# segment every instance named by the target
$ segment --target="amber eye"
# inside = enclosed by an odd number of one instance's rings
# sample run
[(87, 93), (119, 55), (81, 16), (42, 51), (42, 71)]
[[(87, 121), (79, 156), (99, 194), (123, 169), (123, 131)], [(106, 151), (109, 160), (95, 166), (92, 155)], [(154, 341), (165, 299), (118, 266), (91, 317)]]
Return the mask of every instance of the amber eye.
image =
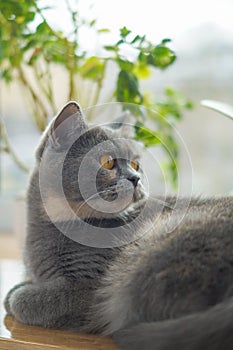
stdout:
[(112, 156), (108, 154), (104, 154), (106, 155), (101, 156), (100, 160), (100, 164), (106, 169), (110, 170), (114, 167), (115, 163), (115, 161), (112, 157)]
[(139, 164), (137, 160), (132, 160), (130, 163), (131, 167), (135, 170), (138, 171), (139, 169)]

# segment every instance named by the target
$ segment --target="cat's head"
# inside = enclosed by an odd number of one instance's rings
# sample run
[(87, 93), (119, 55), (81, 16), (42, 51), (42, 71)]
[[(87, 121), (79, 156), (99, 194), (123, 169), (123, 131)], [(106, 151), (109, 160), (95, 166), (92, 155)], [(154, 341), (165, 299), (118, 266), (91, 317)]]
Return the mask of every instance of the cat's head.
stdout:
[(125, 211), (137, 202), (142, 201), (145, 196), (143, 184), (143, 174), (140, 164), (140, 154), (138, 144), (131, 137), (133, 128), (121, 120), (101, 126), (92, 126), (88, 125), (79, 106), (76, 102), (69, 102), (52, 121), (46, 130), (36, 154), (38, 167), (40, 174), (40, 187), (43, 203), (52, 220), (59, 221), (69, 220), (75, 213), (79, 218), (100, 217), (113, 217)]

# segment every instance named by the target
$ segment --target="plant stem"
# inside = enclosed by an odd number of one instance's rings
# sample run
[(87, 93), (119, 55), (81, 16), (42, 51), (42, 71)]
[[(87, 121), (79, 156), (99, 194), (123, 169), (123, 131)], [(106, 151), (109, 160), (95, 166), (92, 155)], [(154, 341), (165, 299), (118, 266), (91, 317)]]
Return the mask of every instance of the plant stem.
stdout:
[[(91, 104), (93, 107), (97, 105), (98, 103), (99, 98), (102, 84), (101, 83), (99, 80), (96, 84), (94, 83), (93, 82), (94, 86), (93, 88), (94, 90), (94, 94), (93, 98), (91, 102)], [(89, 118), (88, 118), (90, 122), (93, 118), (93, 108), (92, 108), (89, 114)]]
[[(73, 40), (77, 45), (78, 41), (78, 31), (79, 25), (77, 19), (77, 12), (73, 10), (69, 2), (69, 0), (66, 0), (66, 5), (69, 12), (70, 13), (73, 25), (74, 31), (73, 30), (74, 38)], [(78, 8), (78, 1), (76, 1), (76, 8)]]
[[(77, 11), (73, 10), (70, 4), (69, 0), (65, 0), (66, 5), (69, 13), (70, 13), (73, 29), (72, 33), (74, 37), (73, 38), (73, 47), (71, 47), (69, 41), (67, 41), (67, 53), (68, 53), (67, 57), (68, 61), (67, 62), (67, 66), (69, 73), (69, 92), (68, 96), (69, 100), (74, 100), (76, 95), (76, 88), (74, 80), (75, 74), (77, 71), (77, 63), (76, 50), (78, 47), (78, 31), (79, 25), (77, 19)], [(76, 2), (76, 8), (78, 8), (77, 4)]]
[(75, 91), (74, 76), (73, 70), (70, 66), (69, 73), (69, 90), (68, 99), (70, 100), (74, 100), (75, 98)]
[[(96, 85), (94, 82), (94, 92), (93, 97), (91, 102), (92, 106), (94, 106), (98, 104), (99, 99), (102, 88), (104, 78), (104, 74), (102, 74), (102, 76), (97, 80)], [(93, 109), (92, 109), (89, 114), (89, 120), (92, 120), (93, 118)], [(105, 62), (104, 72), (106, 70), (106, 66), (107, 62)]]
[[(54, 114), (56, 114), (56, 107), (54, 101), (51, 83), (52, 81), (51, 73), (50, 70), (49, 63), (45, 61), (46, 65), (46, 69), (44, 73), (42, 68), (38, 65), (38, 61), (33, 64), (33, 68), (35, 75), (36, 79), (37, 77), (37, 82), (39, 86), (39, 90), (43, 93), (44, 96), (47, 100), (52, 108)], [(42, 83), (44, 82), (46, 83), (46, 87), (45, 88), (45, 84)], [(47, 78), (46, 80), (44, 79)]]
[[(38, 95), (34, 90), (30, 83), (29, 82), (26, 78), (22, 69), (22, 67), (19, 67), (18, 70), (19, 75), (19, 79), (24, 86), (28, 90), (36, 108), (35, 110), (34, 108), (34, 117), (36, 124), (40, 131), (43, 131), (47, 123), (47, 112), (46, 108), (43, 103), (38, 96)], [(38, 118), (38, 113), (41, 113), (41, 116), (39, 117)]]
[(53, 91), (52, 84), (52, 77), (50, 69), (50, 66), (48, 62), (47, 64), (47, 68), (48, 84), (48, 91), (50, 103), (53, 111), (54, 115), (57, 113), (57, 109), (55, 104)]

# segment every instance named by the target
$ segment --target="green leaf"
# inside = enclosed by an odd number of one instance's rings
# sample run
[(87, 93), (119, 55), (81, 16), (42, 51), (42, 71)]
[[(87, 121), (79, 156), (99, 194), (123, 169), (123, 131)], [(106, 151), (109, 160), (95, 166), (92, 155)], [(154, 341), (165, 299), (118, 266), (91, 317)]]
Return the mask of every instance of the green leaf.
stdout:
[(150, 76), (150, 70), (147, 64), (143, 62), (138, 62), (134, 67), (133, 71), (135, 75), (136, 75), (138, 79), (148, 79)]
[(172, 41), (171, 40), (170, 38), (164, 38), (161, 42), (162, 45), (164, 45)]
[(31, 38), (33, 39), (28, 38), (30, 37), (26, 38), (26, 42), (25, 46), (22, 47), (23, 52), (24, 51), (28, 51), (27, 50), (37, 47), (35, 46), (39, 46), (39, 42), (37, 40), (35, 36), (35, 39), (32, 35)]
[(88, 58), (80, 69), (80, 72), (83, 77), (89, 79), (93, 80), (97, 80), (102, 79), (103, 75), (104, 75), (105, 65), (104, 61), (99, 58), (95, 56), (93, 56)]
[(96, 21), (98, 20), (94, 19), (92, 20), (91, 20), (89, 24), (91, 26), (89, 27), (93, 27), (96, 23)]
[(126, 38), (131, 32), (131, 30), (127, 29), (125, 25), (124, 28), (123, 26), (120, 30), (120, 35), (122, 38)]
[(166, 102), (162, 104), (161, 105), (162, 109), (162, 114), (163, 114), (167, 117), (170, 115), (174, 116), (178, 119), (182, 119), (182, 108), (190, 109), (193, 108), (193, 103), (185, 98), (183, 94), (179, 92), (178, 92), (173, 89), (169, 87), (165, 89), (165, 95), (168, 97)]
[(140, 40), (141, 40), (141, 36), (138, 35), (137, 34), (131, 42), (131, 44), (133, 44)]
[(11, 51), (11, 49), (10, 51), (11, 47), (10, 44), (8, 40), (0, 40), (0, 61), (9, 56)]
[(18, 52), (15, 54), (10, 56), (9, 58), (10, 62), (13, 67), (19, 67), (21, 63), (22, 56), (22, 52)]
[(163, 168), (166, 179), (169, 181), (174, 189), (177, 189), (177, 186), (179, 164), (178, 159), (174, 159), (168, 156), (168, 160), (163, 164)]
[(25, 17), (26, 22), (32, 22), (34, 20), (36, 13), (32, 11), (31, 11), (27, 12), (27, 13)]
[(117, 46), (105, 45), (104, 48), (105, 49), (108, 51), (113, 51), (117, 52), (119, 49)]
[(146, 35), (143, 35), (140, 39), (140, 44), (144, 43), (144, 42), (146, 39)]
[[(138, 61), (144, 64), (149, 64), (148, 61), (148, 53), (141, 51), (140, 51), (138, 56), (137, 59)], [(153, 60), (153, 57), (152, 58)]]
[(164, 91), (167, 96), (173, 97), (175, 94), (174, 88), (173, 90), (171, 87), (166, 87)]
[(152, 131), (152, 130), (146, 127), (140, 122), (136, 122), (135, 126), (134, 124), (135, 132), (135, 138), (137, 141), (141, 141), (146, 146), (144, 147), (154, 146), (160, 144), (161, 144), (161, 136), (159, 132)]
[(118, 46), (126, 42), (122, 39), (120, 39), (116, 44), (116, 46)]
[(10, 83), (12, 80), (12, 70), (8, 69), (4, 69), (4, 70), (0, 72), (0, 79), (6, 80), (5, 81), (6, 83)]
[(121, 70), (125, 71), (130, 72), (133, 70), (134, 66), (134, 64), (130, 61), (126, 59), (121, 58), (117, 58), (116, 61), (118, 64)]
[(46, 34), (48, 34), (49, 29), (50, 29), (46, 21), (44, 21), (38, 25), (36, 29), (36, 31), (37, 35)]
[(121, 70), (118, 76), (116, 93), (117, 101), (120, 102), (136, 103), (137, 104), (142, 103), (143, 98), (139, 90), (138, 81), (137, 77), (127, 71), (123, 70)]
[(106, 28), (100, 28), (102, 29), (98, 29), (98, 33), (109, 33), (110, 31), (110, 29)]
[(189, 109), (193, 109), (194, 108), (194, 104), (190, 101), (188, 101), (184, 103), (184, 108)]
[(74, 52), (74, 49), (70, 43), (65, 40), (61, 39), (58, 39), (55, 41), (48, 38), (47, 39), (44, 44), (43, 49), (42, 51), (45, 59), (49, 62), (59, 63), (66, 66), (68, 70), (73, 68), (69, 68), (72, 67), (71, 62), (73, 62), (76, 58), (76, 56)]
[(18, 23), (22, 23), (22, 18), (25, 18), (26, 23), (34, 19), (32, 13), (35, 13), (35, 1), (33, 0), (29, 0), (22, 2), (15, 0), (9, 0), (5, 1), (1, 1), (0, 4), (0, 11), (7, 20), (13, 20), (17, 22)]
[(149, 63), (155, 66), (161, 68), (165, 68), (168, 66), (173, 63), (176, 58), (176, 56), (174, 52), (168, 48), (164, 46), (159, 45), (157, 46), (156, 46), (152, 52), (153, 60), (153, 61)]

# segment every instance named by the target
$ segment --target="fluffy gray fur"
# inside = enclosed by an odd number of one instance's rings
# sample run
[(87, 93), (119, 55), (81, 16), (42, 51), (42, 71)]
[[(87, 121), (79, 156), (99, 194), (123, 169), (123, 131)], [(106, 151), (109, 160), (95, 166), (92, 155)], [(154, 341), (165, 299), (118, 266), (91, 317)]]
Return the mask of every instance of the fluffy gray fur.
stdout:
[[(58, 328), (112, 336), (120, 348), (126, 350), (146, 349), (151, 350), (211, 350), (231, 350), (233, 346), (233, 198), (192, 199), (184, 216), (184, 204), (185, 199), (180, 201), (175, 213), (172, 208), (177, 199), (168, 198), (160, 216), (148, 234), (130, 244), (117, 248), (95, 248), (82, 245), (63, 235), (51, 221), (43, 206), (39, 185), (39, 170), (41, 159), (48, 148), (52, 155), (48, 164), (48, 176), (53, 176), (53, 171), (59, 163), (60, 154), (68, 139), (74, 134), (80, 138), (72, 146), (65, 161), (63, 185), (67, 200), (79, 203), (83, 200), (79, 190), (77, 175), (80, 163), (87, 152), (94, 146), (106, 140), (110, 140), (115, 148), (123, 148), (129, 158), (136, 156), (135, 149), (127, 139), (124, 143), (118, 137), (122, 131), (120, 123), (110, 128), (88, 128), (78, 105), (71, 101), (61, 112), (46, 130), (36, 154), (36, 164), (30, 182), (27, 199), (28, 207), (28, 221), (25, 248), (25, 263), (29, 277), (28, 281), (14, 287), (7, 295), (5, 305), (7, 312), (23, 323), (53, 328)], [(87, 207), (82, 213), (82, 219), (92, 221), (98, 226), (111, 227), (129, 222), (137, 215), (146, 199), (140, 181), (134, 188), (135, 194), (131, 203), (124, 211), (111, 217), (101, 215)], [(98, 172), (97, 187), (104, 199), (111, 201), (114, 197), (116, 184), (122, 178), (128, 179), (128, 187), (132, 189), (132, 176), (142, 176), (128, 167), (126, 163), (119, 163), (115, 176), (111, 176), (111, 169)], [(58, 126), (72, 115), (72, 127), (58, 132)], [(167, 225), (169, 219), (176, 224), (182, 215), (184, 220), (168, 234)], [(148, 212), (148, 221), (154, 220), (157, 212), (153, 201)], [(57, 188), (52, 188), (53, 197)], [(64, 216), (60, 220), (66, 221)]]

